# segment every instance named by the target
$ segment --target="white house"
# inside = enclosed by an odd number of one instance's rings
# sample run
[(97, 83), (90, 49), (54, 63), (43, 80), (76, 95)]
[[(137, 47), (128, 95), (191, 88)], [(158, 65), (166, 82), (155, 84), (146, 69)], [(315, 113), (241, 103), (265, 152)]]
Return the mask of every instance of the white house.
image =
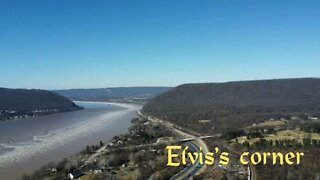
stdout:
[(80, 179), (80, 177), (84, 175), (81, 171), (77, 170), (75, 171), (74, 171), (68, 174), (67, 177), (70, 179), (78, 179), (76, 178)]

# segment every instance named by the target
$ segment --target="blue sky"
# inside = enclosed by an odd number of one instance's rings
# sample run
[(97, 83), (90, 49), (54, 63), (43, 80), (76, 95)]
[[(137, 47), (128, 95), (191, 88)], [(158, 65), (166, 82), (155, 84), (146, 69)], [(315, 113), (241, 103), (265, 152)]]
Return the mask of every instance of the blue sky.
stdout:
[(218, 82), (240, 80), (302, 77), (320, 77), (320, 1), (272, 0), (199, 0), (147, 0), (143, 1), (119, 0), (84, 1), (80, 0), (45, 0), (31, 1), (0, 0), (0, 86), (15, 88), (38, 88), (51, 89), (74, 88), (112, 87), (121, 86), (174, 86), (184, 83), (193, 82)]

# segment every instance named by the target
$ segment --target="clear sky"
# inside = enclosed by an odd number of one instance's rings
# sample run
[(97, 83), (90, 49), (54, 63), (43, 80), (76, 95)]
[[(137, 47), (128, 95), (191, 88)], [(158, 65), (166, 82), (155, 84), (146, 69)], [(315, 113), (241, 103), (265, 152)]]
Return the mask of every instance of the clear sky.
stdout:
[(51, 89), (74, 88), (112, 87), (121, 86), (174, 86), (184, 83), (193, 82), (217, 82), (239, 80), (303, 77), (320, 77), (320, 1), (296, 0), (156, 0), (103, 0), (99, 1), (87, 0), (34, 0), (0, 0), (0, 86), (15, 88), (38, 88)]

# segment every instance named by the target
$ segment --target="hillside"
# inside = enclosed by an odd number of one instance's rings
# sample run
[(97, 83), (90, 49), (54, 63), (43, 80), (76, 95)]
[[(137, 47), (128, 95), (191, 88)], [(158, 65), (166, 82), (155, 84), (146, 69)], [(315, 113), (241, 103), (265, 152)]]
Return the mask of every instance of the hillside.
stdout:
[(96, 101), (103, 100), (117, 99), (126, 98), (131, 98), (148, 99), (152, 98), (158, 95), (171, 89), (170, 87), (119, 87), (115, 88), (109, 88), (87, 89), (79, 89), (57, 90), (53, 91), (72, 100), (92, 100)]
[[(143, 112), (157, 116), (169, 120), (177, 122), (186, 126), (186, 122), (194, 122), (200, 119), (210, 119), (217, 126), (224, 126), (220, 129), (229, 128), (234, 125), (237, 126), (244, 125), (269, 117), (279, 115), (291, 115), (294, 113), (318, 113), (320, 110), (320, 79), (314, 78), (304, 78), (300, 79), (284, 79), (270, 80), (248, 81), (231, 82), (221, 83), (185, 84), (177, 87), (155, 98), (143, 107)], [(242, 124), (233, 124), (235, 123), (244, 123)]]
[(40, 90), (14, 89), (0, 88), (0, 119), (9, 119), (12, 117), (19, 117), (36, 115), (41, 114), (46, 114), (56, 112), (68, 111), (73, 110), (80, 109), (73, 102), (64, 97), (53, 92), (48, 91), (44, 90)]

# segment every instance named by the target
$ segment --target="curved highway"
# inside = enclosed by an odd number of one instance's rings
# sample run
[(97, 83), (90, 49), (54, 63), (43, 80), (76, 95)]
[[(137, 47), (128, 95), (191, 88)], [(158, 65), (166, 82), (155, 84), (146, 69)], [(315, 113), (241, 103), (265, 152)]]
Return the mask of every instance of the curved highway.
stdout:
[[(147, 116), (138, 111), (138, 114), (143, 117), (144, 117), (153, 122), (159, 123), (165, 126), (173, 131), (178, 137), (182, 139), (191, 138), (195, 138), (194, 141), (191, 141), (187, 142), (189, 148), (194, 150), (198, 152), (200, 152), (200, 148), (198, 147), (202, 147), (202, 151), (204, 154), (208, 153), (208, 148), (206, 144), (202, 139), (196, 138), (193, 135), (183, 132), (182, 131), (175, 128), (174, 125), (168, 122)], [(184, 179), (188, 179), (204, 171), (206, 167), (205, 163), (201, 165), (197, 159), (196, 163), (192, 164), (191, 164), (185, 168), (177, 174), (170, 179), (174, 179), (176, 180)]]

